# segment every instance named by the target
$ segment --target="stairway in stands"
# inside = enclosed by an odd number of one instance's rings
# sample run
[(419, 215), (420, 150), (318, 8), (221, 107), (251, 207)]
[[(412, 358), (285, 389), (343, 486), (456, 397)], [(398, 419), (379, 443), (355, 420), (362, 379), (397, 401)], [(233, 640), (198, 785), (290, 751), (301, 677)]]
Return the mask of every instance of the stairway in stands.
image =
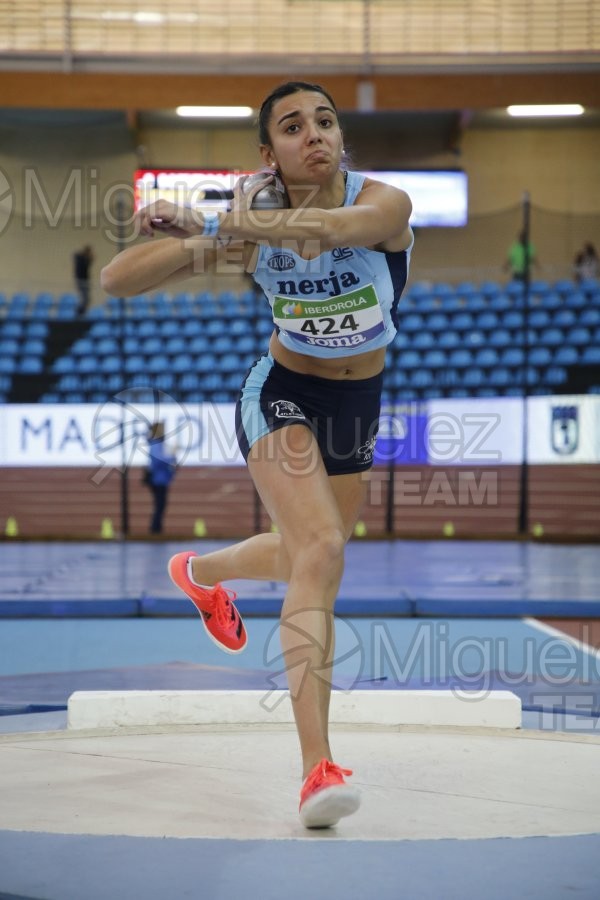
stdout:
[(8, 399), (9, 403), (36, 403), (44, 393), (49, 392), (61, 375), (53, 373), (53, 366), (56, 359), (66, 354), (76, 340), (84, 336), (90, 329), (90, 321), (83, 319), (61, 320), (49, 321), (49, 332), (46, 344), (46, 353), (44, 359), (44, 372), (39, 374), (14, 374)]

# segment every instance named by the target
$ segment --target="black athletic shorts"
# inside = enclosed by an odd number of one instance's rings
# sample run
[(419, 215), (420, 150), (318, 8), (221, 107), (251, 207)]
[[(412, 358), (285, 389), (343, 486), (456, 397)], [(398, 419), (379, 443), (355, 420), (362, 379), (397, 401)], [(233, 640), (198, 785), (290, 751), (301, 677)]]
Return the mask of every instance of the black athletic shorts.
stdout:
[(271, 354), (266, 354), (253, 365), (244, 381), (236, 407), (236, 433), (241, 452), (246, 460), (253, 444), (267, 434), (291, 424), (304, 424), (312, 430), (320, 449), (327, 473), (333, 475), (365, 471), (372, 466), (380, 409), (383, 373), (366, 379), (352, 380), (327, 379), (315, 376), (295, 373), (275, 361)]

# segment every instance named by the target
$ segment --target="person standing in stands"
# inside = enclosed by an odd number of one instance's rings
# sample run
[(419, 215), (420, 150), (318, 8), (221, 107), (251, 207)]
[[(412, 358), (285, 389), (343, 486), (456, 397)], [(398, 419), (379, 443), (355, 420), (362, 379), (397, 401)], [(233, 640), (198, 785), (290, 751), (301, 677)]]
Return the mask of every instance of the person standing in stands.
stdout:
[(521, 231), (509, 247), (507, 253), (507, 258), (504, 265), (505, 270), (509, 271), (513, 280), (520, 281), (524, 281), (528, 262), (530, 271), (532, 267), (539, 268), (539, 263), (537, 259), (537, 252), (533, 243), (527, 240), (525, 232)]
[(590, 242), (586, 242), (583, 247), (576, 255), (574, 261), (574, 276), (577, 283), (579, 283), (583, 280), (592, 280), (598, 278), (600, 274), (600, 260), (594, 245)]
[[(398, 325), (397, 309), (407, 276), (413, 237), (409, 222), (411, 203), (405, 192), (343, 167), (343, 137), (334, 100), (322, 86), (291, 81), (273, 90), (261, 105), (259, 116), (260, 153), (269, 173), (246, 192), (238, 182), (231, 211), (210, 212), (158, 201), (138, 213), (141, 231), (150, 237), (160, 231), (170, 237), (125, 249), (102, 271), (103, 288), (119, 295), (134, 294), (223, 266), (226, 258), (241, 260), (265, 294), (272, 311), (274, 327), (267, 352), (249, 369), (237, 403), (237, 438), (257, 490), (279, 533), (259, 534), (230, 547), (199, 556), (190, 550), (176, 554), (169, 562), (170, 577), (195, 604), (211, 637), (230, 653), (242, 651), (248, 636), (234, 603), (235, 595), (220, 582), (242, 577), (288, 583), (279, 629), (303, 764), (299, 812), (304, 827), (329, 827), (358, 809), (361, 795), (344, 779), (353, 773), (334, 763), (328, 731), (334, 644), (333, 610), (344, 567), (344, 550), (365, 500), (378, 425), (386, 347), (393, 341)], [(283, 207), (278, 210), (253, 208), (254, 197), (269, 186), (279, 186)]]
[(153, 497), (153, 511), (150, 526), (150, 533), (154, 535), (161, 534), (163, 529), (163, 519), (167, 504), (169, 487), (175, 475), (176, 461), (176, 456), (167, 449), (165, 442), (164, 422), (155, 422), (150, 427), (148, 439), (148, 449), (149, 463), (144, 475), (144, 482), (151, 492)]
[(74, 276), (80, 299), (80, 303), (78, 309), (78, 315), (83, 316), (88, 308), (90, 300), (90, 272), (94, 257), (91, 246), (87, 245), (73, 255)]

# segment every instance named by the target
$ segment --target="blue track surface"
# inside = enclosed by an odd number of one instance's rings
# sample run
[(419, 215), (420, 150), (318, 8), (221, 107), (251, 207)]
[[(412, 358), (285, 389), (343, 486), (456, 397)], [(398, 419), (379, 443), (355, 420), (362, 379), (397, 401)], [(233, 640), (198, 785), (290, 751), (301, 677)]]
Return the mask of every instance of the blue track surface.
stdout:
[[(559, 546), (529, 543), (438, 541), (354, 542), (348, 547), (346, 569), (336, 605), (336, 613), (343, 616), (560, 616), (584, 618), (600, 617), (600, 548), (595, 546)], [(181, 549), (181, 545), (137, 543), (75, 544), (7, 543), (0, 545), (0, 617), (82, 617), (189, 616), (194, 610), (167, 577), (166, 564), (171, 555)], [(238, 606), (244, 616), (271, 616), (280, 614), (285, 585), (252, 581), (230, 582), (239, 595)], [(223, 542), (195, 542), (193, 549), (200, 553), (226, 546)]]

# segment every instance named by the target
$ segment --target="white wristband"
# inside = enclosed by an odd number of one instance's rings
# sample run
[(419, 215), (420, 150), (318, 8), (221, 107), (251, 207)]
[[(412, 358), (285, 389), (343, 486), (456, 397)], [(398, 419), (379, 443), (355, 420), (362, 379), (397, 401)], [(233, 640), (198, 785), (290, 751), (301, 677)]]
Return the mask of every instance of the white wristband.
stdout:
[(215, 237), (218, 233), (220, 225), (220, 220), (218, 212), (202, 212), (203, 220), (203, 227), (202, 236), (209, 237)]

